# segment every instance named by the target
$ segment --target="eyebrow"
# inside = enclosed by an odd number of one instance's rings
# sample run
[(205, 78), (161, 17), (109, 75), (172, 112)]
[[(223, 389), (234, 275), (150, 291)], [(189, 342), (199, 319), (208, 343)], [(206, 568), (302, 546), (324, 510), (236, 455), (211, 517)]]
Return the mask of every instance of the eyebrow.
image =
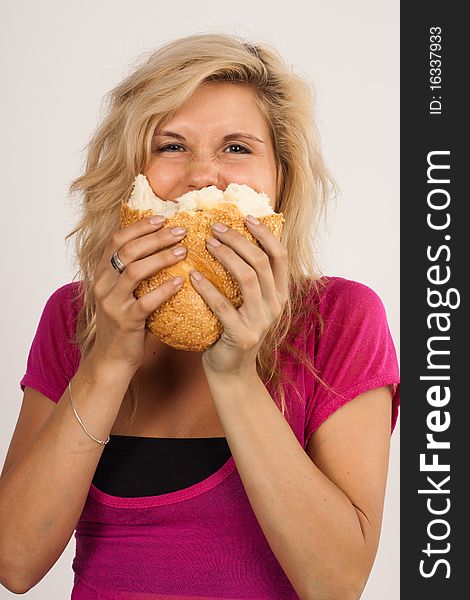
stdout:
[[(223, 141), (227, 141), (234, 138), (239, 138), (244, 137), (264, 144), (264, 141), (251, 134), (244, 132), (233, 132), (223, 137)], [(156, 131), (154, 136), (164, 136), (173, 137), (182, 141), (186, 141), (185, 137), (177, 133), (165, 130), (161, 131)]]

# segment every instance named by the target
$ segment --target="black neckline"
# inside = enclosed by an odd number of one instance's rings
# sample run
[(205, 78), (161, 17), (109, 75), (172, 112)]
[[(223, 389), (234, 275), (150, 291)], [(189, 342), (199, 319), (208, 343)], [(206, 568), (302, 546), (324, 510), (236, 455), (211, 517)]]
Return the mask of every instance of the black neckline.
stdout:
[(226, 437), (190, 438), (171, 438), (155, 437), (116, 435), (110, 435), (110, 442), (105, 448), (109, 450), (136, 451), (140, 450), (155, 451), (213, 451), (229, 451), (229, 446)]

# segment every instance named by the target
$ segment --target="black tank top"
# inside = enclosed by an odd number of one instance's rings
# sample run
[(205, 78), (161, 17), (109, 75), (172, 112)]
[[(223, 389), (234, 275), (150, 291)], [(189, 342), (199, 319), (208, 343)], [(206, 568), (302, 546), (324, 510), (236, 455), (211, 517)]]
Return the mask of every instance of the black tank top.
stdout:
[(103, 492), (120, 497), (137, 497), (158, 495), (186, 488), (205, 479), (222, 467), (231, 458), (231, 452), (225, 437), (203, 438), (158, 438), (116, 435), (110, 435), (110, 441), (106, 444), (94, 475), (92, 483)]

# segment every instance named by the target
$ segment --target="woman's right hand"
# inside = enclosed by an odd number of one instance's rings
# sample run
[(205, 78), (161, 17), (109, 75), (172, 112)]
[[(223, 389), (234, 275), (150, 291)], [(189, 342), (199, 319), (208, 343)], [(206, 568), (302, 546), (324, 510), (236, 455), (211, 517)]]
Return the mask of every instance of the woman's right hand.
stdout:
[[(140, 282), (163, 269), (176, 263), (185, 257), (185, 253), (180, 256), (173, 254), (176, 248), (185, 248), (181, 245), (173, 248), (168, 248), (184, 238), (187, 233), (174, 234), (172, 229), (163, 227), (164, 219), (157, 225), (151, 224), (149, 218), (145, 218), (114, 233), (95, 271), (93, 288), (96, 306), (96, 335), (93, 354), (109, 362), (127, 367), (132, 371), (137, 371), (144, 359), (144, 346), (146, 331), (145, 323), (148, 316), (181, 289), (183, 282), (176, 286), (173, 278), (138, 299), (132, 294)], [(122, 274), (111, 265), (111, 258), (116, 251), (125, 268)]]

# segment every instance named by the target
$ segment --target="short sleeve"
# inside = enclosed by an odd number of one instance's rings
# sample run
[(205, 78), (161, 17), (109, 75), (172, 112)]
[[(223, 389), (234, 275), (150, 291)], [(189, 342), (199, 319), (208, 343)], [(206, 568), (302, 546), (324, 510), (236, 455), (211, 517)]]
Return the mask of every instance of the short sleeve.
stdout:
[(312, 433), (332, 414), (349, 401), (368, 390), (387, 385), (392, 385), (392, 413), (391, 432), (397, 421), (400, 394), (398, 358), (388, 324), (385, 308), (382, 301), (375, 291), (364, 284), (343, 278), (337, 277), (332, 279), (323, 294), (320, 304), (320, 312), (324, 321), (324, 329), (319, 337), (317, 327), (306, 343), (309, 355), (314, 357), (314, 365), (319, 375), (331, 390), (311, 377), (307, 393), (305, 429), (305, 439), (307, 443)]
[(56, 403), (60, 400), (70, 380), (77, 371), (80, 360), (80, 352), (74, 341), (77, 312), (75, 308), (74, 293), (78, 284), (74, 282), (65, 285), (58, 289), (50, 296), (45, 305), (28, 355), (26, 371), (20, 382), (20, 387), (24, 392), (24, 387), (28, 386), (35, 389)]

